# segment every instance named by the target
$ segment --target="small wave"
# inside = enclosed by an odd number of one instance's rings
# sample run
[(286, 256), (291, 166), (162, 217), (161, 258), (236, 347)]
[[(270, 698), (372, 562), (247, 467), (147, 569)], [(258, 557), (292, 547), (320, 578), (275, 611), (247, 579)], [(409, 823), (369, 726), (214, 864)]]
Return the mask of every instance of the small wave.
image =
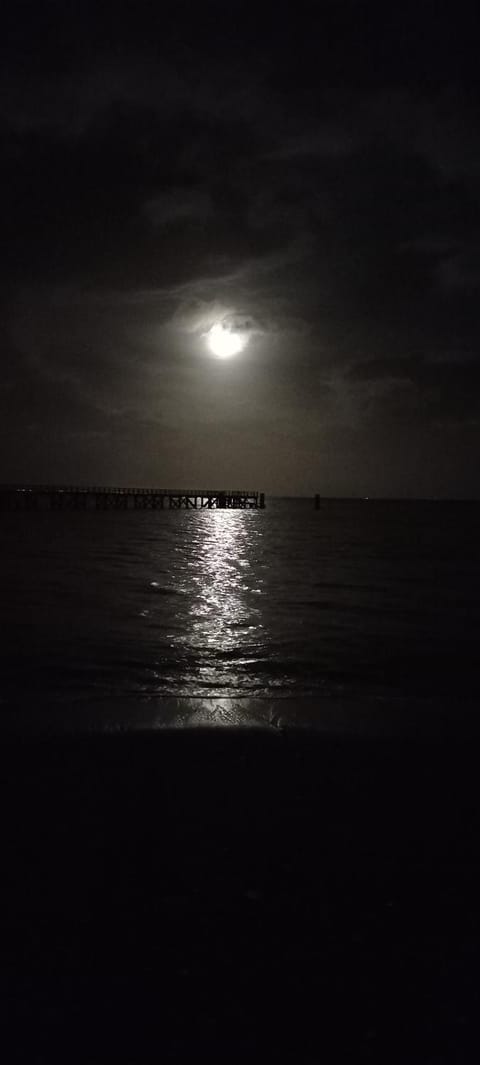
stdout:
[(149, 583), (151, 592), (157, 595), (164, 596), (179, 596), (184, 594), (181, 589), (168, 586), (161, 586), (157, 581), (153, 581)]
[(287, 599), (277, 600), (277, 605), (283, 608), (287, 608), (291, 610), (310, 609), (325, 611), (334, 609), (338, 610), (338, 604), (331, 600), (305, 600), (295, 599)]

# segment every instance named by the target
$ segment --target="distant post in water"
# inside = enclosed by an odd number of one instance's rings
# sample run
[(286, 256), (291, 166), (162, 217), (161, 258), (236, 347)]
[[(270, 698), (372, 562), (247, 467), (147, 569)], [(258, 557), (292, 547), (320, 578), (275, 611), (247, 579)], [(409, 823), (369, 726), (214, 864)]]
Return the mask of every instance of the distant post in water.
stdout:
[(263, 509), (265, 508), (265, 493), (261, 492), (263, 493), (260, 493), (260, 508)]
[(316, 510), (320, 509), (320, 494), (316, 494), (315, 497), (314, 501), (314, 505)]

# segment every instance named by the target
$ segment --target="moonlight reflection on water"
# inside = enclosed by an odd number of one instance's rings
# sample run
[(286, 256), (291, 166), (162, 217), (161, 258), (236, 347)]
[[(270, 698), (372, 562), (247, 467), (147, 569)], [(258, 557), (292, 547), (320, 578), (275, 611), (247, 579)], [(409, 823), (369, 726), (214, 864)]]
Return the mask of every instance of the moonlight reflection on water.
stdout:
[[(248, 515), (219, 512), (209, 515), (209, 521), (202, 526), (202, 535), (196, 545), (193, 582), (196, 592), (190, 610), (192, 622), (189, 643), (200, 656), (199, 672), (207, 685), (212, 684), (212, 653), (217, 662), (214, 672), (218, 683), (218, 658), (223, 659), (230, 676), (230, 682), (235, 683), (237, 679), (232, 673), (233, 663), (245, 665), (248, 660), (249, 650), (252, 654), (257, 650), (262, 630), (260, 600), (263, 580), (251, 567), (253, 522), (248, 521)], [(256, 529), (253, 535), (261, 538), (261, 531)], [(242, 652), (240, 660), (237, 653), (241, 646)]]
[(37, 708), (57, 702), (66, 712), (79, 699), (127, 700), (142, 697), (205, 698), (259, 696), (371, 697), (457, 695), (479, 696), (478, 666), (480, 513), (478, 505), (402, 503), (325, 502), (317, 513), (309, 501), (271, 501), (265, 511), (194, 510), (185, 512), (69, 514), (3, 515), (2, 528), (0, 623), (2, 634), (2, 700)]

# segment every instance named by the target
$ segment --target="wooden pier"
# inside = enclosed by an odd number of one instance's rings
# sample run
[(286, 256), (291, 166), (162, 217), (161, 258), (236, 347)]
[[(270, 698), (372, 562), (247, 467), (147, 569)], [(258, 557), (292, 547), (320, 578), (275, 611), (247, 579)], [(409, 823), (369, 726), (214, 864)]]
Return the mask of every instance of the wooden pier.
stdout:
[(0, 510), (30, 511), (78, 511), (192, 509), (263, 509), (265, 505), (265, 495), (257, 491), (232, 489), (224, 490), (171, 490), (173, 489), (91, 486), (25, 485), (0, 485)]

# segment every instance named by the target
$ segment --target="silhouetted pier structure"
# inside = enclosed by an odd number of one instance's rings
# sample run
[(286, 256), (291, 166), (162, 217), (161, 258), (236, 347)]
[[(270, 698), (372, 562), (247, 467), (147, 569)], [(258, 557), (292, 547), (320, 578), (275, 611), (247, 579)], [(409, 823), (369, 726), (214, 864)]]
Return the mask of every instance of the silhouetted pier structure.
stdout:
[(192, 509), (263, 509), (265, 505), (265, 495), (257, 491), (233, 489), (221, 490), (196, 489), (192, 490), (175, 490), (171, 489), (91, 486), (21, 485), (0, 485), (0, 510), (32, 511), (51, 510), (88, 511), (125, 510)]

